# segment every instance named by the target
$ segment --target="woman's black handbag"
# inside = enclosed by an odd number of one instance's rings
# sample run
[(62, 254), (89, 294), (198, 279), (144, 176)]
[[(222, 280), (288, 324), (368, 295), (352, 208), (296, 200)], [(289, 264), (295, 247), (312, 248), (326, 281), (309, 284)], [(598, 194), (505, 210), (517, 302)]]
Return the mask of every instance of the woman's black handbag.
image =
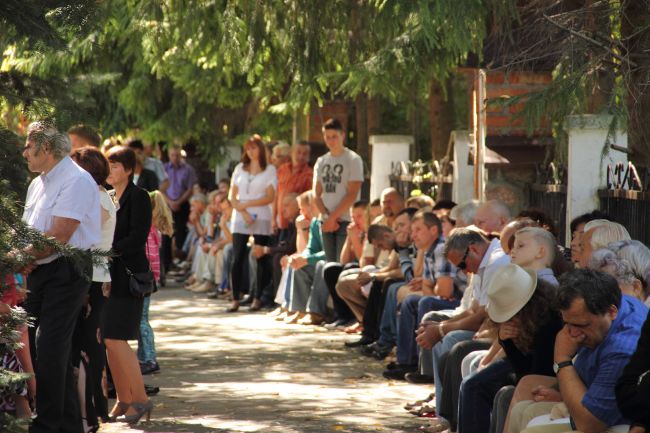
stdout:
[(139, 298), (145, 297), (150, 295), (156, 291), (155, 277), (153, 272), (150, 270), (143, 272), (134, 273), (125, 267), (127, 275), (129, 276), (129, 288), (132, 295)]
[[(124, 266), (129, 279), (129, 290), (134, 297), (141, 298), (149, 296), (157, 291), (158, 289), (156, 285), (155, 276), (150, 266), (148, 270), (143, 272), (133, 273), (126, 266)], [(148, 240), (146, 246), (148, 248)]]

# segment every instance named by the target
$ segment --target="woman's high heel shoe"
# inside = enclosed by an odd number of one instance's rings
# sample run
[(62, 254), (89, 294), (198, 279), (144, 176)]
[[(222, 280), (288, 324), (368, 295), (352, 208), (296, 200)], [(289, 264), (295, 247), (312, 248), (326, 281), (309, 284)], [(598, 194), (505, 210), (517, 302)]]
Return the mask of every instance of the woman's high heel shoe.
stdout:
[(115, 422), (117, 417), (124, 415), (127, 411), (131, 404), (127, 403), (118, 401), (113, 409), (109, 415), (108, 420), (108, 422)]
[(116, 422), (124, 422), (130, 424), (137, 424), (146, 413), (146, 421), (150, 421), (150, 418), (153, 407), (153, 402), (150, 400), (144, 403), (132, 403), (131, 406), (135, 409), (136, 413), (132, 415), (123, 415), (116, 418)]
[(233, 313), (238, 311), (239, 309), (239, 304), (233, 304), (233, 305), (225, 310), (226, 313)]

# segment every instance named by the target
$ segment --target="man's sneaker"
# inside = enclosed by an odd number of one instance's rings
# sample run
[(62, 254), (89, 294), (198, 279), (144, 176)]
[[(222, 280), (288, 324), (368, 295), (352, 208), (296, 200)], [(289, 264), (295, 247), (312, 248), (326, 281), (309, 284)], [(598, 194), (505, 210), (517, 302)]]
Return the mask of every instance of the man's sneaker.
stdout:
[(147, 396), (151, 396), (156, 395), (158, 394), (160, 390), (158, 386), (156, 386), (145, 384), (145, 391)]
[(200, 284), (189, 289), (191, 292), (196, 293), (205, 293), (210, 292), (214, 290), (214, 284), (210, 281), (205, 281)]
[(141, 374), (143, 375), (147, 375), (156, 373), (160, 372), (160, 368), (158, 363), (155, 361), (147, 361), (145, 362), (140, 364)]
[(379, 360), (383, 360), (392, 352), (393, 346), (391, 345), (387, 345), (377, 344), (377, 345), (372, 355), (375, 359)]
[(388, 356), (392, 350), (392, 346), (387, 346), (382, 344), (378, 342), (374, 342), (374, 343), (360, 347), (359, 350), (362, 355), (374, 358), (380, 360), (382, 360)]
[(344, 343), (344, 346), (348, 348), (353, 348), (368, 345), (374, 342), (372, 339), (364, 336), (365, 337), (362, 337), (358, 340), (347, 342)]
[(411, 373), (407, 373), (405, 376), (405, 380), (410, 383), (415, 384), (430, 384), (434, 383), (434, 379), (433, 376), (425, 375), (421, 374), (418, 372), (413, 372)]
[(354, 320), (338, 319), (333, 322), (324, 325), (325, 329), (332, 330), (340, 328), (344, 328), (354, 323)]
[(393, 370), (401, 367), (396, 361), (392, 361), (385, 366), (386, 370)]
[(391, 370), (385, 370), (382, 375), (387, 379), (400, 380), (404, 380), (405, 375), (408, 373), (417, 371), (418, 365), (401, 365)]

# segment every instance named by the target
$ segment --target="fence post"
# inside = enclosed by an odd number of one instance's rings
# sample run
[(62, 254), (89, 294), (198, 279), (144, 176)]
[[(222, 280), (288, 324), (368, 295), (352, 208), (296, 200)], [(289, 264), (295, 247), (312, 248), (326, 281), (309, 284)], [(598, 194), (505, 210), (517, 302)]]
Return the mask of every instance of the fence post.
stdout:
[(220, 179), (225, 178), (229, 178), (228, 170), (232, 161), (240, 161), (242, 148), (240, 145), (232, 144), (227, 144), (224, 150), (224, 156), (222, 160), (214, 167), (215, 177), (215, 185), (217, 185)]
[(372, 161), (370, 179), (370, 199), (379, 198), (382, 190), (390, 186), (390, 178), (392, 164), (410, 160), (410, 149), (414, 141), (413, 136), (401, 135), (373, 135), (369, 137), (369, 143), (372, 147)]
[(623, 148), (627, 148), (627, 133), (618, 130), (608, 141), (608, 136), (613, 117), (609, 115), (590, 115), (574, 115), (566, 117), (566, 127), (568, 134), (568, 166), (567, 191), (566, 246), (571, 241), (570, 223), (573, 218), (599, 208), (598, 189), (602, 188), (606, 181), (607, 165), (622, 162), (627, 162), (627, 154), (610, 148), (606, 144), (615, 144)]
[(451, 131), (447, 154), (453, 151), (453, 177), (452, 200), (457, 203), (463, 203), (473, 199), (474, 195), (473, 185), (474, 179), (474, 166), (469, 164), (469, 157), (471, 142), (470, 131), (462, 130)]

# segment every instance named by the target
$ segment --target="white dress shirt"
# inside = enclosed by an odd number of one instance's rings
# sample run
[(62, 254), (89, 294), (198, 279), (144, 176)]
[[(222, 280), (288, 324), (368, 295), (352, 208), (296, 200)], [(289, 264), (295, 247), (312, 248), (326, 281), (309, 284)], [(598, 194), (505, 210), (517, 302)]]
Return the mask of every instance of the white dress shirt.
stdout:
[(480, 264), (477, 272), (473, 277), (473, 299), (477, 301), (480, 306), (487, 306), (488, 299), (487, 292), (493, 276), (497, 269), (510, 263), (510, 256), (505, 253), (502, 248), (499, 239), (493, 239), (482, 260)]
[[(46, 232), (52, 228), (54, 217), (63, 217), (79, 221), (79, 225), (68, 241), (68, 245), (85, 250), (91, 249), (100, 241), (101, 225), (100, 200), (98, 187), (90, 174), (76, 164), (70, 157), (66, 156), (53, 167), (47, 174), (43, 173), (34, 179), (29, 186), (23, 217), (23, 221), (36, 230)], [(48, 263), (56, 259), (58, 255), (54, 255), (38, 260), (38, 264)]]
[[(99, 190), (100, 200), (100, 205), (108, 214), (108, 218), (101, 226), (101, 232), (100, 239), (94, 247), (103, 251), (107, 251), (111, 250), (113, 241), (116, 222), (116, 214), (117, 210), (116, 206), (108, 192), (102, 188)], [(99, 263), (94, 265), (92, 282), (110, 282), (111, 280), (109, 269), (108, 258), (102, 257)]]

